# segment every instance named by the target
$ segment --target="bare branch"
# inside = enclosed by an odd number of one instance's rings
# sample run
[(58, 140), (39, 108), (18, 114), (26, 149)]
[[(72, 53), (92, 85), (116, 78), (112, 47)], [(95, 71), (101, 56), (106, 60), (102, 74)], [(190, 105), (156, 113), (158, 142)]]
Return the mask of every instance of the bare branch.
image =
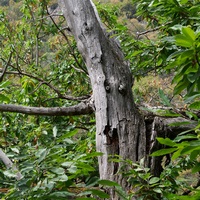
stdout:
[(65, 116), (82, 115), (89, 114), (93, 113), (93, 106), (91, 101), (85, 101), (73, 106), (65, 107), (48, 107), (50, 108), (44, 107), (35, 107), (23, 106), (11, 104), (0, 104), (0, 112), (12, 112), (25, 114), (32, 115), (36, 115), (55, 116)]
[(137, 37), (138, 39), (141, 35), (145, 35), (149, 33), (154, 32), (159, 30), (165, 26), (171, 23), (171, 22), (172, 21), (168, 22), (167, 23), (162, 25), (149, 30), (142, 32), (137, 32)]
[(2, 160), (2, 161), (8, 169), (11, 168), (12, 168), (13, 171), (16, 172), (16, 177), (15, 175), (16, 180), (20, 180), (22, 178), (22, 174), (19, 172), (17, 168), (13, 163), (4, 152), (0, 149), (0, 160)]
[[(49, 82), (45, 81), (42, 79), (38, 77), (28, 73), (22, 71), (17, 68), (16, 68), (11, 64), (8, 65), (15, 69), (18, 71), (10, 72), (5, 72), (7, 73), (26, 76), (34, 79), (40, 82), (39, 86), (43, 85), (42, 84), (47, 86), (53, 90), (58, 96), (61, 99), (63, 99), (75, 101), (80, 101), (88, 99), (90, 96), (91, 95), (79, 96), (81, 97), (76, 97), (69, 95), (63, 94), (58, 90), (60, 89), (58, 89), (51, 84), (49, 80)], [(0, 73), (2, 71), (1, 67), (0, 69)], [(1, 59), (4, 61), (6, 61), (3, 58)]]
[[(77, 59), (74, 53), (74, 51), (67, 36), (64, 32), (63, 29), (60, 29), (53, 18), (51, 14), (49, 13), (48, 8), (46, 8), (47, 12), (47, 13), (55, 26), (63, 36), (64, 37), (66, 41), (69, 46), (71, 53), (71, 54), (79, 67), (81, 70), (83, 72), (87, 74), (89, 73), (81, 66), (81, 65)], [(65, 30), (66, 28), (69, 32), (70, 29), (65, 27)]]
[(2, 73), (0, 77), (0, 82), (2, 82), (5, 74), (9, 65), (10, 65), (10, 63), (12, 56), (13, 52), (11, 52), (9, 57), (8, 61), (5, 66), (2, 70)]

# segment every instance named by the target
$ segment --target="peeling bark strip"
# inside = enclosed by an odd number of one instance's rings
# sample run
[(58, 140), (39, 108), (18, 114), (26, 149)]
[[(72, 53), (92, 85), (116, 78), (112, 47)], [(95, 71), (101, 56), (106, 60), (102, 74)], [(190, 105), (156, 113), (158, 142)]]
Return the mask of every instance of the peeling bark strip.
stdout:
[(116, 175), (116, 165), (109, 161), (109, 155), (119, 155), (125, 159), (127, 158), (133, 160), (134, 162), (140, 159), (146, 155), (146, 141), (144, 120), (137, 110), (133, 99), (131, 87), (133, 80), (132, 75), (127, 62), (125, 62), (124, 56), (116, 42), (112, 39), (109, 38), (101, 24), (98, 15), (94, 6), (90, 0), (62, 0), (63, 3), (62, 8), (65, 18), (67, 19), (68, 25), (76, 40), (78, 48), (86, 63), (92, 86), (96, 112), (96, 137), (97, 151), (103, 152), (104, 154), (99, 160), (100, 177), (103, 179), (115, 180), (125, 186), (126, 185), (120, 177)]
[(0, 104), (0, 111), (3, 112), (15, 112), (24, 114), (35, 115), (55, 116), (69, 116), (80, 115), (89, 114), (93, 112), (92, 104), (90, 104), (90, 102), (83, 102), (76, 105), (67, 107), (48, 107), (50, 108), (42, 107), (36, 107), (22, 106), (10, 104)]

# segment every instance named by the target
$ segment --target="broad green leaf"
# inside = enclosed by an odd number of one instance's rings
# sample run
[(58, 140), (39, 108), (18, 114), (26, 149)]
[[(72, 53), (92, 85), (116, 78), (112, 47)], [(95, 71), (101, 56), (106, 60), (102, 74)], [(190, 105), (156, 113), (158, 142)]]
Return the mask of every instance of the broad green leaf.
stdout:
[(155, 113), (161, 116), (170, 117), (177, 117), (181, 116), (181, 115), (174, 112), (170, 110), (167, 110), (157, 109), (156, 113), (154, 110)]
[(153, 188), (153, 191), (157, 193), (162, 194), (164, 192), (159, 188)]
[(185, 78), (183, 80), (182, 78), (182, 82), (181, 80), (175, 87), (174, 90), (174, 94), (180, 94), (183, 90), (187, 88), (187, 87), (190, 82)]
[(68, 181), (68, 176), (64, 174), (62, 175), (57, 177), (57, 180), (60, 182), (64, 182)]
[[(181, 155), (184, 155), (189, 154), (194, 151), (197, 150), (199, 150), (200, 148), (200, 147), (194, 146), (188, 146), (184, 148), (183, 148), (181, 152)], [(198, 144), (199, 146), (199, 143)]]
[(57, 142), (61, 142), (62, 141), (66, 138), (69, 138), (77, 134), (78, 130), (79, 129), (75, 129), (73, 130), (69, 131), (71, 132), (66, 133), (60, 137), (59, 138), (57, 141)]
[(4, 175), (10, 178), (15, 178), (16, 176), (16, 172), (14, 172), (14, 171), (10, 169), (11, 170), (7, 170), (3, 172)]
[(194, 41), (191, 41), (191, 39), (186, 37), (185, 35), (180, 34), (175, 36), (175, 41), (178, 46), (187, 47), (189, 48), (193, 46)]
[(64, 198), (72, 196), (74, 196), (76, 195), (70, 192), (64, 191), (56, 191), (58, 192), (54, 192), (49, 195), (49, 197), (53, 198), (51, 197), (58, 198), (62, 198), (63, 197)]
[(190, 157), (191, 162), (192, 161), (196, 160), (197, 156), (198, 158), (200, 153), (199, 150), (195, 150), (191, 152)]
[(38, 159), (38, 163), (39, 163), (45, 159), (48, 153), (48, 151), (45, 147), (45, 149), (40, 149), (36, 152), (35, 156), (36, 154), (36, 157), (40, 158)]
[(159, 182), (160, 180), (161, 179), (157, 177), (153, 177), (149, 180), (149, 184), (151, 184), (151, 185)]
[(75, 165), (79, 168), (86, 169), (88, 171), (95, 171), (94, 167), (89, 164), (83, 163), (84, 162), (80, 162)]
[(92, 177), (88, 180), (87, 179), (86, 186), (88, 187), (92, 187), (97, 184), (98, 184), (99, 178), (99, 177), (94, 176)]
[(195, 146), (200, 148), (200, 140), (196, 140), (189, 142), (190, 146)]
[(197, 101), (189, 105), (190, 110), (191, 109), (200, 110), (200, 101)]
[(200, 172), (200, 163), (196, 163), (194, 167), (192, 169), (192, 173), (195, 173)]
[(182, 63), (186, 61), (187, 60), (192, 60), (190, 59), (194, 58), (195, 54), (195, 52), (192, 48), (192, 50), (188, 50), (182, 51), (181, 55), (180, 53), (180, 59), (182, 59), (178, 62), (181, 63), (182, 60), (183, 62)]
[(190, 124), (192, 123), (189, 121), (184, 121), (182, 122), (176, 122), (168, 124), (170, 126), (180, 126)]
[(197, 136), (193, 134), (188, 134), (186, 135), (179, 135), (173, 140), (176, 142), (180, 142), (182, 140), (188, 140), (193, 139), (197, 139)]
[(188, 3), (188, 0), (181, 0), (180, 3), (183, 4), (184, 4)]
[(189, 97), (186, 97), (185, 99), (185, 103), (189, 103), (193, 101), (195, 99), (199, 97), (200, 97), (200, 93), (193, 95)]
[(72, 161), (68, 161), (61, 164), (63, 167), (70, 167), (75, 163)]
[(50, 170), (51, 172), (56, 174), (59, 175), (66, 173), (65, 172), (65, 170), (63, 168), (59, 167), (57, 168), (51, 168)]
[(101, 185), (106, 186), (119, 186), (119, 184), (113, 181), (107, 180), (100, 180), (97, 182)]
[(162, 89), (161, 91), (160, 87), (158, 91), (159, 91), (159, 97), (160, 97), (162, 102), (165, 106), (169, 106), (170, 108), (171, 104), (169, 99), (164, 93)]
[(191, 119), (193, 119), (197, 121), (198, 119), (197, 115), (196, 114), (192, 112), (186, 111), (185, 114)]
[(182, 29), (182, 33), (189, 39), (190, 39), (191, 42), (194, 42), (195, 40), (195, 36), (196, 38), (195, 33), (190, 27), (183, 27)]
[(179, 148), (178, 150), (174, 152), (171, 159), (173, 160), (171, 161), (173, 161), (182, 155), (181, 154), (183, 148)]
[(82, 158), (86, 159), (96, 157), (101, 156), (104, 154), (101, 152), (92, 152), (94, 153), (90, 153), (82, 157)]
[(176, 143), (171, 140), (172, 139), (166, 138), (157, 137), (156, 139), (157, 139), (159, 143), (164, 145), (171, 146), (171, 147), (176, 146)]
[(15, 148), (11, 148), (12, 151), (18, 154), (20, 153), (18, 148), (14, 147)]
[(100, 190), (90, 189), (86, 191), (90, 191), (93, 195), (96, 195), (101, 198), (109, 198), (110, 196), (104, 192)]
[(177, 148), (169, 148), (167, 149), (163, 149), (156, 151), (151, 154), (151, 156), (162, 156), (173, 152), (177, 150)]
[(184, 131), (179, 134), (178, 135), (178, 136), (183, 135), (187, 133), (195, 131), (192, 129), (190, 130)]
[(6, 102), (6, 103), (10, 102), (10, 99), (6, 96), (5, 95), (0, 93), (0, 103)]
[(128, 200), (130, 199), (126, 197), (129, 196), (127, 194), (121, 186), (117, 187), (116, 186), (115, 190), (119, 197), (120, 197), (124, 200)]
[(131, 55), (132, 57), (136, 56), (144, 51), (142, 50), (138, 50), (140, 51), (134, 51)]
[[(189, 84), (189, 86), (188, 91), (193, 87), (196, 86), (194, 84), (197, 80), (199, 77), (199, 75), (197, 73), (191, 72), (188, 74), (187, 73), (187, 77), (188, 81), (192, 84)], [(188, 95), (190, 95), (189, 92), (188, 93)]]
[(182, 30), (182, 27), (184, 27), (180, 24), (177, 24), (171, 27), (172, 30), (177, 30), (175, 31), (180, 30), (178, 31)]
[[(191, 65), (193, 66), (189, 66), (185, 72), (185, 74), (195, 73), (198, 72), (198, 66), (196, 65)], [(195, 81), (194, 79), (193, 82)]]
[(1, 83), (0, 84), (0, 88), (2, 88), (6, 87), (12, 83), (8, 80), (5, 81)]

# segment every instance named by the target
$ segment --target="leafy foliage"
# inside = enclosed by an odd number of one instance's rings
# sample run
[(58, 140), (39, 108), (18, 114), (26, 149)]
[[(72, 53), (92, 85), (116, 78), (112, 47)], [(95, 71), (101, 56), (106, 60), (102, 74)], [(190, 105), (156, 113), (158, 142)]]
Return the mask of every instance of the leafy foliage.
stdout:
[[(165, 75), (169, 73), (173, 76), (174, 94), (183, 94), (189, 109), (186, 113), (186, 117), (196, 120), (198, 125), (194, 129), (180, 134), (173, 140), (166, 138), (156, 138), (165, 148), (153, 153), (152, 156), (162, 156), (171, 154), (172, 162), (165, 167), (160, 177), (152, 177), (149, 168), (144, 167), (142, 163), (134, 163), (117, 158), (114, 162), (120, 162), (121, 169), (119, 171), (129, 182), (132, 186), (132, 190), (126, 193), (119, 184), (106, 180), (99, 180), (98, 174), (97, 157), (102, 154), (94, 151), (94, 116), (64, 117), (49, 117), (29, 116), (18, 114), (0, 113), (0, 146), (18, 167), (24, 178), (16, 182), (15, 177), (15, 172), (0, 163), (0, 199), (57, 199), (76, 198), (80, 200), (88, 199), (105, 198), (110, 198), (99, 186), (112, 187), (122, 199), (130, 199), (136, 195), (141, 199), (187, 199), (183, 194), (185, 190), (190, 191), (190, 199), (199, 199), (200, 192), (188, 182), (180, 179), (180, 174), (187, 170), (196, 173), (200, 171), (199, 160), (199, 117), (193, 110), (199, 110), (200, 106), (199, 95), (200, 87), (199, 34), (200, 36), (199, 19), (200, 9), (198, 1), (180, 0), (134, 0), (126, 5), (122, 3), (114, 6), (98, 3), (97, 7), (102, 20), (109, 32), (110, 37), (120, 41), (122, 50), (129, 61), (133, 73), (138, 80), (152, 71)], [(62, 16), (51, 17), (51, 12), (56, 10), (57, 3), (53, 1), (26, 0), (22, 1), (2, 1), (0, 9), (0, 65), (1, 73), (5, 68), (7, 73), (0, 77), (0, 103), (8, 103), (35, 106), (42, 106), (46, 107), (74, 105), (78, 100), (89, 98), (91, 90), (85, 64), (76, 47), (76, 43), (67, 29), (63, 30), (66, 25)], [(153, 94), (159, 102), (168, 107), (172, 106), (171, 100), (159, 83), (156, 87), (157, 94)], [(133, 90), (139, 101), (145, 99), (137, 88)], [(162, 112), (162, 116), (181, 116), (172, 111)], [(149, 87), (142, 93), (151, 93), (153, 88)], [(124, 12), (131, 20), (127, 20), (124, 16)], [(180, 126), (179, 122), (170, 126)], [(137, 22), (142, 20), (142, 24)]]

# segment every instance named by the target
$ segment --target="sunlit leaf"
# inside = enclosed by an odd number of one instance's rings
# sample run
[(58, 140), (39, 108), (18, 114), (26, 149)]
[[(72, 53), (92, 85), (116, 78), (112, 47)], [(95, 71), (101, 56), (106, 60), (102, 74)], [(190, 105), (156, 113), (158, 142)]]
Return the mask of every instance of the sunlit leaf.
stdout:
[(177, 150), (177, 148), (169, 148), (167, 149), (163, 149), (156, 151), (151, 154), (151, 156), (162, 156), (173, 152)]

